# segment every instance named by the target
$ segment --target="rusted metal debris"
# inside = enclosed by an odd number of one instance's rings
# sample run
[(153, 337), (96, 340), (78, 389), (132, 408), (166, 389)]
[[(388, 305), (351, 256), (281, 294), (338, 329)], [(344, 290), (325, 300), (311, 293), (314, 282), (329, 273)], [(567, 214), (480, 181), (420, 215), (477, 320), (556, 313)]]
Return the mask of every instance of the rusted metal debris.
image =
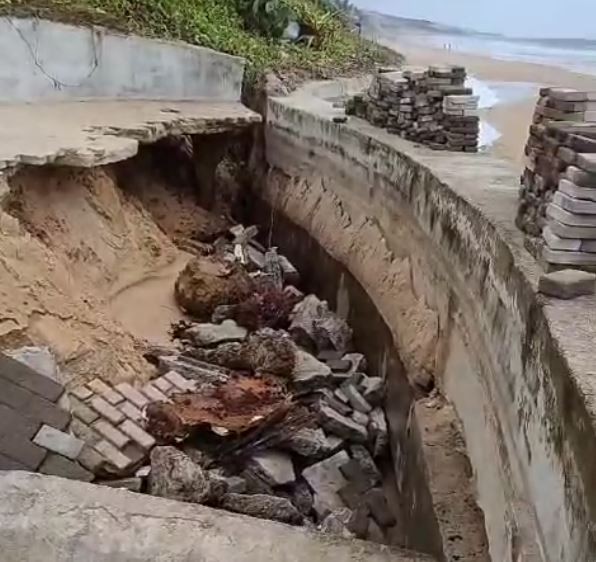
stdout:
[(285, 415), (291, 404), (291, 397), (273, 377), (235, 376), (232, 379), (207, 391), (172, 395), (170, 403), (154, 403), (147, 408), (147, 429), (154, 436), (164, 441), (185, 439), (192, 431), (200, 429), (209, 429), (216, 434), (222, 436), (242, 434), (262, 424), (266, 424), (272, 419), (278, 420), (281, 413)]

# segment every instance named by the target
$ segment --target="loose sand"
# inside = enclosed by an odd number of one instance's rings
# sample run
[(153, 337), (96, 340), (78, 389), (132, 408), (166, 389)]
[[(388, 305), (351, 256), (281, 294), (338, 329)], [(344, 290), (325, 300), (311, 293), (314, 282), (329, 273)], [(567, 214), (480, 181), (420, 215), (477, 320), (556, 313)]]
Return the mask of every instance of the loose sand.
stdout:
[(561, 68), (539, 64), (500, 60), (488, 57), (430, 48), (425, 48), (399, 41), (393, 42), (384, 41), (387, 45), (405, 55), (407, 64), (426, 66), (432, 64), (459, 64), (465, 66), (469, 73), (480, 80), (519, 83), (536, 83), (536, 92), (534, 97), (512, 103), (501, 104), (483, 111), (483, 118), (503, 134), (490, 150), (492, 152), (508, 160), (515, 169), (521, 169), (523, 150), (526, 141), (539, 88), (543, 86), (555, 86), (591, 90), (596, 90), (596, 77), (565, 70)]

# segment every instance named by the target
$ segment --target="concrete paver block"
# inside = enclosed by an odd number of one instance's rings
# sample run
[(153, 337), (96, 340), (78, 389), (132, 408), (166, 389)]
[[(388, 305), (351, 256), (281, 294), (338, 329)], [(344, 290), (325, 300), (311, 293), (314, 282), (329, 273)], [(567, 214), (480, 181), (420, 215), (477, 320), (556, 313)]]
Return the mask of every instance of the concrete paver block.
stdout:
[(170, 402), (169, 398), (158, 389), (150, 383), (143, 386), (142, 390), (145, 395), (149, 398), (151, 402)]
[(102, 454), (101, 454), (92, 447), (88, 445), (85, 445), (82, 450), (77, 459), (77, 462), (82, 466), (91, 472), (97, 474), (102, 468), (105, 464), (106, 460)]
[(50, 378), (36, 372), (24, 364), (1, 353), (0, 354), (0, 379), (4, 378), (21, 387), (51, 402), (55, 402), (64, 393), (64, 387), (60, 384)]
[(119, 404), (124, 401), (124, 397), (112, 388), (102, 394), (102, 397), (109, 403), (114, 406)]
[(130, 401), (126, 401), (120, 404), (119, 404), (118, 408), (130, 419), (136, 422), (142, 421), (143, 415), (141, 411), (134, 405)]
[(43, 425), (33, 440), (34, 443), (48, 450), (73, 460), (77, 458), (83, 448), (84, 442), (72, 435), (58, 430), (47, 425)]
[(125, 418), (124, 414), (98, 395), (92, 398), (90, 403), (93, 408), (103, 417), (110, 421), (111, 423), (116, 424), (122, 422)]
[(579, 296), (594, 294), (596, 287), (596, 274), (572, 269), (567, 269), (542, 275), (539, 281), (539, 291), (546, 295), (562, 299), (571, 299)]
[(88, 425), (94, 422), (99, 418), (99, 414), (94, 410), (90, 408), (84, 403), (77, 398), (73, 396), (70, 397), (71, 413), (77, 418), (78, 418), (86, 424)]
[(102, 395), (107, 392), (111, 390), (110, 386), (100, 379), (96, 378), (91, 381), (87, 383), (87, 387), (91, 389), (95, 394)]
[(131, 420), (126, 420), (117, 428), (124, 433), (144, 449), (149, 449), (154, 446), (156, 442), (154, 438)]
[(128, 383), (121, 383), (116, 385), (115, 389), (139, 409), (142, 409), (149, 404), (148, 398)]
[(186, 379), (181, 375), (175, 371), (170, 371), (163, 376), (181, 391), (183, 392), (190, 391), (194, 391), (195, 387), (192, 382), (191, 382)]
[(104, 420), (99, 420), (93, 424), (92, 428), (115, 445), (119, 449), (124, 447), (130, 442), (130, 438), (108, 422)]
[(85, 401), (89, 399), (93, 396), (93, 391), (85, 385), (74, 387), (70, 392), (71, 395), (82, 401)]
[(111, 464), (119, 470), (124, 470), (133, 464), (130, 458), (125, 455), (114, 446), (113, 444), (106, 440), (102, 440), (93, 447), (98, 452)]

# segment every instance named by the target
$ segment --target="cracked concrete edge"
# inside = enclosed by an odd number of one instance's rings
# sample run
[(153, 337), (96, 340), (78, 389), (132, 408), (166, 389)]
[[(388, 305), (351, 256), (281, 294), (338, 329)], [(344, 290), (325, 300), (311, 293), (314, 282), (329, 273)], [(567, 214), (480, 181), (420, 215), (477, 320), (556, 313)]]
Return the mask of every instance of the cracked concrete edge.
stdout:
[(328, 560), (341, 560), (347, 562), (433, 562), (428, 556), (374, 543), (331, 536), (301, 528), (230, 513), (198, 505), (178, 502), (90, 484), (22, 472), (5, 472), (0, 474), (0, 542), (3, 546), (2, 562), (61, 562), (65, 560), (85, 560), (89, 562), (144, 560), (163, 562), (174, 560), (207, 560), (214, 562), (237, 560), (241, 562), (322, 562)]

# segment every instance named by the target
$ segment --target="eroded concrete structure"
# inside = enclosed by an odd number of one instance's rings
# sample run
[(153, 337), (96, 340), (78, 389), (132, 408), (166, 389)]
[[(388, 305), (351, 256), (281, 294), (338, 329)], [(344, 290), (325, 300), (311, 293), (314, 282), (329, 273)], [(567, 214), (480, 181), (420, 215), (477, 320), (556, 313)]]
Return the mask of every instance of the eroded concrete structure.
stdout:
[[(592, 561), (596, 538), (591, 530), (595, 515), (596, 497), (593, 488), (595, 442), (593, 367), (596, 299), (586, 296), (570, 302), (538, 298), (536, 291), (540, 267), (524, 248), (522, 234), (513, 225), (518, 181), (503, 162), (486, 155), (447, 155), (415, 147), (359, 120), (340, 125), (332, 122), (332, 102), (323, 100), (317, 84), (286, 98), (270, 100), (267, 123), (267, 157), (272, 169), (263, 183), (261, 195), (273, 208), (306, 231), (362, 284), (393, 334), (395, 343), (410, 376), (433, 374), (460, 419), (474, 475), (473, 487), (483, 510), (492, 560)], [(457, 515), (458, 495), (441, 492), (440, 473), (433, 469), (433, 455), (425, 457), (435, 509), (448, 515), (438, 522), (443, 530), (451, 528), (450, 518)], [(328, 83), (323, 88), (323, 97), (335, 97), (347, 91), (345, 83), (333, 93)], [(419, 424), (424, 425), (425, 412), (419, 403), (414, 407)]]

